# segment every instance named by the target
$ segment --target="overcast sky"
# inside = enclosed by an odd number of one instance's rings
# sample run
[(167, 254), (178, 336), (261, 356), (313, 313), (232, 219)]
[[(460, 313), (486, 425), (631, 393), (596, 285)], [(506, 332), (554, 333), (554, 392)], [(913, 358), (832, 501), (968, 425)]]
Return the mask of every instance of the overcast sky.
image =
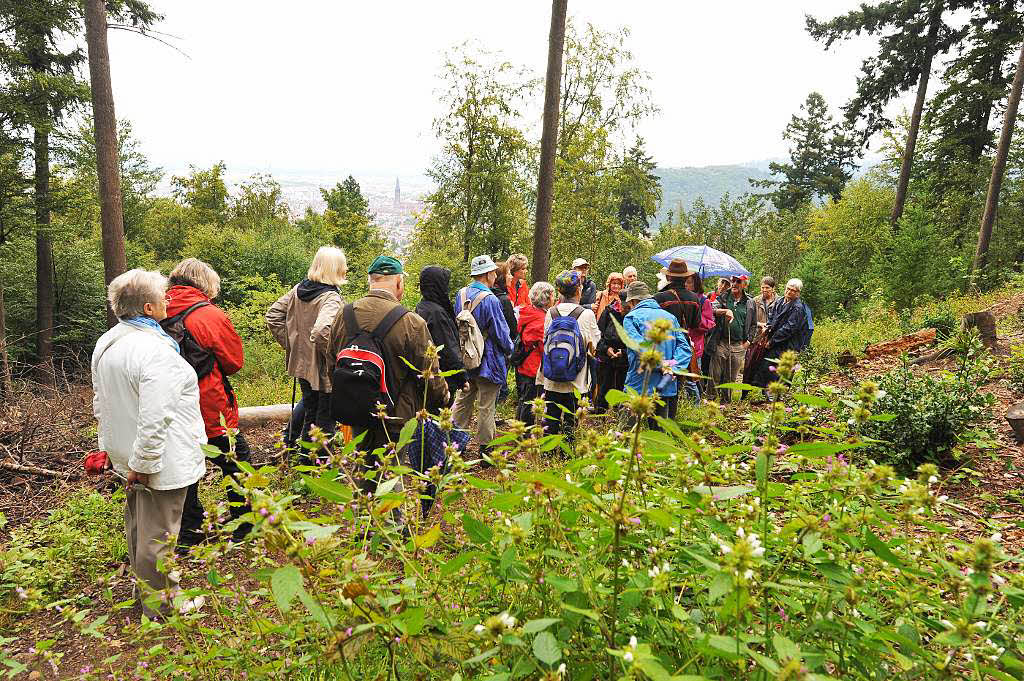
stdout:
[[(186, 56), (153, 41), (121, 31), (111, 32), (112, 73), (118, 117), (129, 119), (151, 160), (168, 169), (226, 161), (229, 167), (286, 171), (419, 174), (438, 148), (429, 126), (438, 112), (435, 95), (444, 50), (470, 38), (541, 75), (545, 66), (551, 2), (547, 0), (489, 1), (384, 1), (150, 0), (166, 18), (159, 29), (180, 38), (172, 41)], [(653, 99), (662, 111), (639, 128), (659, 166), (726, 164), (786, 155), (780, 132), (810, 90), (819, 90), (834, 108), (846, 101), (853, 91), (860, 62), (873, 46), (864, 39), (826, 53), (805, 34), (804, 15), (831, 16), (857, 6), (857, 0), (585, 0), (569, 0), (569, 12), (579, 23), (590, 22), (606, 30), (629, 25), (636, 64), (650, 72)]]

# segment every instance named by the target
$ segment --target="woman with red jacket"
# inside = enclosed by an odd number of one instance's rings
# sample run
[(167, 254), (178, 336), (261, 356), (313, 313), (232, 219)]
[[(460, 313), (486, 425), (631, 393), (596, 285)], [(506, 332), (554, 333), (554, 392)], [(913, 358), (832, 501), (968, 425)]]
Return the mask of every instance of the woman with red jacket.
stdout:
[[(228, 378), (242, 368), (244, 361), (242, 341), (226, 314), (211, 302), (219, 294), (220, 277), (209, 265), (195, 258), (188, 258), (179, 263), (172, 271), (169, 278), (167, 317), (162, 324), (170, 330), (178, 321), (192, 340), (185, 339), (181, 344), (182, 354), (197, 372), (200, 397), (200, 410), (204, 421), (208, 442), (224, 453), (208, 460), (220, 468), (225, 476), (234, 475), (241, 485), (237, 460), (248, 461), (250, 454), (248, 443), (240, 432), (234, 436), (234, 457), (227, 457), (231, 447), (226, 429), (238, 430), (238, 406)], [(189, 487), (184, 506), (178, 545), (180, 550), (202, 542), (206, 536), (202, 530), (204, 510), (199, 498), (198, 481)], [(243, 496), (229, 486), (227, 494), (231, 519), (236, 519), (252, 510)], [(238, 541), (252, 529), (250, 523), (241, 523), (232, 534)]]
[(518, 402), (516, 418), (528, 424), (533, 422), (531, 402), (540, 395), (541, 388), (536, 381), (543, 351), (544, 335), (544, 322), (547, 311), (555, 302), (555, 291), (553, 286), (544, 280), (533, 284), (529, 292), (530, 303), (520, 310), (517, 326), (519, 341), (526, 353), (525, 358), (516, 368), (516, 378)]

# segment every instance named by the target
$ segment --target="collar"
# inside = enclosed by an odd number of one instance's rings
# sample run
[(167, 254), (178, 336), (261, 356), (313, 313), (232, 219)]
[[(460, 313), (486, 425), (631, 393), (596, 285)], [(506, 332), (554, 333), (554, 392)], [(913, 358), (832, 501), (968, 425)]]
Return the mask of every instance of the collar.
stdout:
[(485, 283), (475, 280), (469, 284), (468, 288), (473, 288), (491, 293), (491, 289), (484, 284)]
[(367, 297), (383, 298), (384, 299), (395, 302), (399, 302), (393, 293), (385, 289), (371, 288), (368, 292)]

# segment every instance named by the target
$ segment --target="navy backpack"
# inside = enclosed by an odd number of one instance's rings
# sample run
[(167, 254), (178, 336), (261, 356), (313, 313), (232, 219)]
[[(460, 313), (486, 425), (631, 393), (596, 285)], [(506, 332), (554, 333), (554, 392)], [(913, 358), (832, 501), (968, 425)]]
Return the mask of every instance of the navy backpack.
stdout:
[(545, 333), (542, 361), (542, 374), (546, 379), (557, 382), (573, 382), (584, 368), (587, 356), (578, 320), (585, 308), (578, 306), (568, 315), (561, 315), (555, 306), (550, 309), (552, 319)]

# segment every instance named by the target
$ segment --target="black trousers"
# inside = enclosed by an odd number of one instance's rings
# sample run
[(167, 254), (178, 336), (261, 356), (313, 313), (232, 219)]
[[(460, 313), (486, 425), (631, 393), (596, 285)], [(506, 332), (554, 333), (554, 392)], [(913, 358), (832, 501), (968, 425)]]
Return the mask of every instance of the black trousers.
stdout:
[(535, 378), (516, 372), (517, 402), (516, 419), (532, 426), (534, 420), (531, 402), (539, 396), (540, 392), (540, 388), (536, 383)]
[[(385, 430), (384, 426), (378, 423), (365, 430), (353, 429), (353, 436), (356, 437), (365, 432), (365, 436), (356, 449), (366, 453), (358, 472), (357, 486), (362, 493), (368, 495), (375, 493), (379, 484), (384, 481), (379, 472), (369, 478), (368, 474), (378, 469), (381, 464), (381, 460), (375, 452), (378, 448), (387, 447), (390, 443), (398, 440), (398, 433), (392, 432), (390, 436)], [(392, 521), (397, 525), (401, 525), (403, 521), (401, 508), (395, 508), (390, 513)], [(401, 465), (406, 463), (399, 455), (399, 460), (389, 462), (393, 465), (397, 464)], [(392, 490), (398, 492), (403, 492), (403, 486), (401, 482)], [(424, 510), (424, 517), (430, 507), (428, 506)]]
[(550, 434), (563, 434), (568, 443), (574, 442), (576, 425), (576, 412), (579, 403), (573, 392), (564, 393), (551, 391), (546, 391), (545, 396), (547, 404), (545, 431)]
[[(205, 536), (201, 529), (204, 518), (204, 509), (199, 497), (199, 480), (188, 487), (184, 504), (178, 545), (186, 547), (201, 543)], [(219, 467), (224, 475), (233, 475), (241, 483), (240, 469), (235, 461), (228, 458), (227, 454), (230, 450), (230, 444), (227, 435), (209, 438), (209, 443), (225, 453), (207, 460)], [(230, 517), (236, 519), (251, 511), (251, 507), (245, 503), (245, 498), (234, 490), (228, 487), (227, 494)], [(249, 461), (251, 453), (247, 441), (240, 432), (235, 438), (235, 456), (237, 460)], [(240, 539), (247, 535), (252, 527), (250, 523), (243, 523), (233, 533), (234, 539)]]
[(612, 389), (623, 390), (628, 366), (608, 361), (598, 362), (596, 371), (597, 385), (595, 400), (595, 410), (599, 413), (605, 412), (608, 408), (606, 397), (608, 391)]
[(304, 413), (301, 439), (307, 439), (311, 426), (315, 424), (327, 434), (333, 434), (336, 429), (336, 423), (331, 413), (331, 393), (314, 391), (308, 381), (304, 379), (297, 379), (301, 391)]

